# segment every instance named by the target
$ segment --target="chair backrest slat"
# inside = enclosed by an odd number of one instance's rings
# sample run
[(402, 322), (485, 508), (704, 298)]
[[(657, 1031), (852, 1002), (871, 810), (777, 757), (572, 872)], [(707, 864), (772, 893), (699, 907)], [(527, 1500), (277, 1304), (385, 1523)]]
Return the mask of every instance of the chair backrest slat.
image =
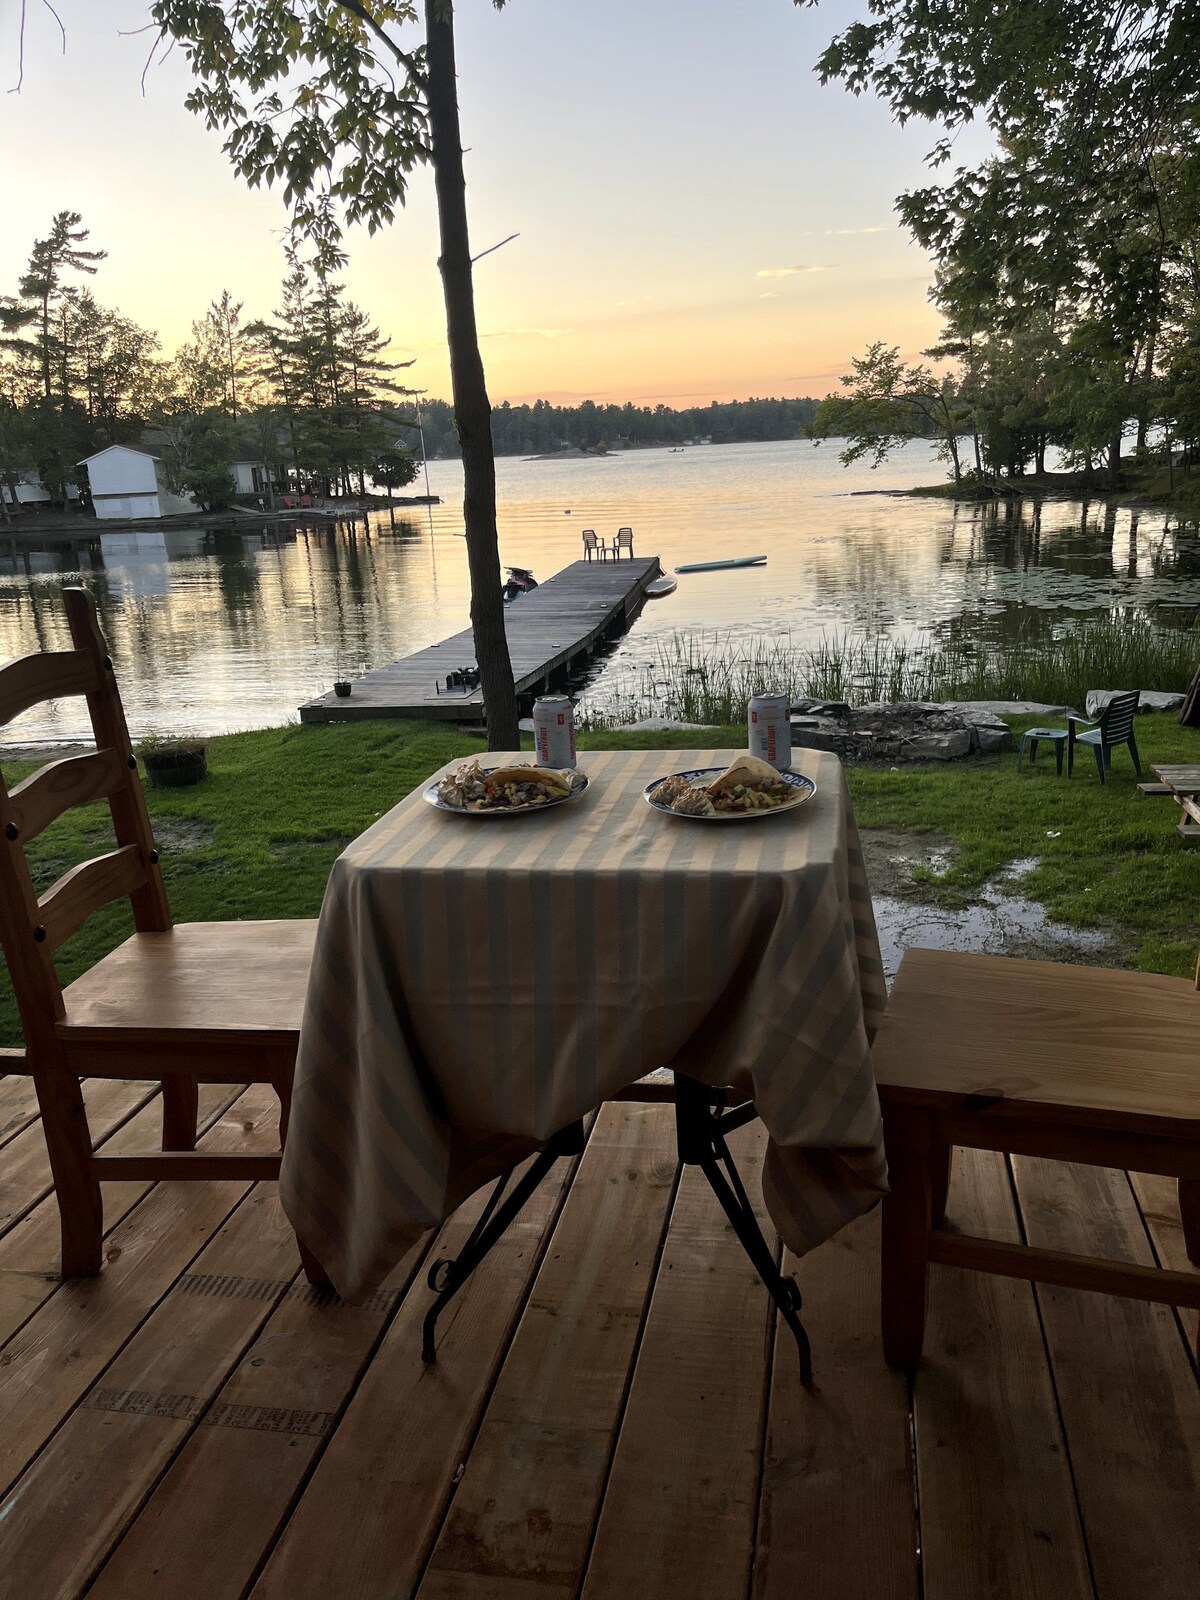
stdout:
[(167, 931), (172, 925), (171, 913), (159, 867), (145, 798), (137, 773), (123, 707), (110, 656), (98, 622), (94, 599), (86, 589), (68, 586), (63, 593), (73, 644), (89, 653), (97, 666), (100, 682), (98, 689), (86, 698), (97, 747), (114, 749), (126, 765), (127, 781), (111, 794), (109, 802), (118, 845), (138, 844), (149, 867), (145, 880), (131, 897), (135, 923), (139, 931)]
[[(0, 669), (0, 721), (43, 699), (79, 692), (85, 695), (97, 748), (93, 754), (48, 764), (10, 792), (0, 772), (0, 935), (32, 1060), (51, 1058), (57, 1049), (55, 1028), (65, 1009), (53, 954), (96, 908), (128, 895), (138, 931), (165, 931), (171, 927), (171, 916), (117, 683), (90, 593), (71, 586), (62, 591), (74, 650), (27, 658)], [(38, 900), (24, 845), (71, 806), (107, 798), (116, 838), (115, 851), (70, 869)]]
[(597, 536), (594, 530), (589, 528), (582, 530), (582, 537), (585, 549), (596, 549), (598, 544)]
[(147, 879), (147, 866), (137, 845), (130, 844), (67, 870), (37, 902), (42, 934), (38, 941), (54, 953), (81, 926), (94, 911), (115, 900), (130, 897)]
[(1128, 739), (1133, 726), (1140, 697), (1140, 690), (1115, 696), (1101, 714), (1100, 725), (1103, 744), (1119, 743)]
[(18, 659), (0, 669), (0, 725), (5, 725), (26, 710), (45, 700), (92, 693), (99, 689), (100, 681), (95, 661), (88, 651), (74, 649), (66, 652), (50, 652)]
[(16, 837), (26, 845), (69, 808), (111, 796), (127, 778), (127, 765), (114, 749), (106, 749), (54, 761), (40, 768), (11, 792), (6, 810), (6, 825), (16, 830)]

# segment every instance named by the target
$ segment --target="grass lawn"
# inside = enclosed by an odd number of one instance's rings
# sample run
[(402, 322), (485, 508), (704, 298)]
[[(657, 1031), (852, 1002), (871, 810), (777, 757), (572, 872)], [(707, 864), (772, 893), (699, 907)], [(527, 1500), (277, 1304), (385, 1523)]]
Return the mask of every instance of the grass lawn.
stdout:
[[(849, 781), (861, 828), (921, 833), (932, 830), (955, 845), (953, 865), (937, 878), (916, 875), (911, 892), (949, 905), (962, 904), (1009, 862), (1036, 857), (1038, 867), (1021, 881), (1021, 893), (1041, 901), (1055, 918), (1076, 926), (1111, 926), (1131, 965), (1182, 975), (1191, 971), (1200, 939), (1200, 850), (1185, 845), (1173, 831), (1178, 811), (1171, 800), (1138, 798), (1126, 752), (1117, 753), (1109, 784), (1101, 788), (1090, 752), (1084, 752), (1072, 782), (1055, 779), (1052, 755), (1044, 753), (1036, 771), (1017, 774), (1014, 754), (890, 770), (852, 766)], [(384, 720), (310, 727), (293, 726), (214, 739), (209, 744), (210, 779), (193, 789), (147, 791), (174, 915), (179, 921), (313, 916), (317, 913), (331, 864), (344, 845), (445, 761), (481, 751), (478, 740), (425, 724)], [(92, 806), (62, 818), (33, 847), (40, 890), (74, 862), (112, 847), (106, 806)], [(128, 910), (120, 905), (101, 912), (64, 947), (59, 964), (65, 982), (84, 970), (130, 930)], [(1200, 730), (1181, 728), (1172, 715), (1140, 717), (1137, 732), (1144, 766), (1153, 761), (1200, 763)], [(579, 741), (585, 748), (738, 747), (745, 743), (745, 727), (698, 733), (593, 734)], [(7, 981), (0, 997), (0, 1044), (21, 1042)], [(9, 784), (31, 768), (6, 766)]]

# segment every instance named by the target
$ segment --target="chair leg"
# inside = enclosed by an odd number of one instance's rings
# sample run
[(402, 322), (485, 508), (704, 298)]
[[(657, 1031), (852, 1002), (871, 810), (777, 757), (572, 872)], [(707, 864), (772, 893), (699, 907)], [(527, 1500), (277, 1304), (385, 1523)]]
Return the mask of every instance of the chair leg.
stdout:
[(1106, 783), (1106, 763), (1104, 747), (1100, 744), (1093, 747), (1100, 778), (1102, 785)]
[(198, 1113), (198, 1084), (197, 1079), (179, 1074), (170, 1074), (162, 1078), (163, 1119), (162, 1147), (164, 1151), (193, 1151), (196, 1145)]
[(919, 1363), (924, 1343), (928, 1274), (928, 1252), (932, 1205), (930, 1120), (927, 1114), (911, 1108), (884, 1104), (884, 1121), (890, 1188), (882, 1204), (881, 1321), (885, 1359), (896, 1368), (911, 1369)]
[(934, 1143), (931, 1148), (930, 1163), (931, 1187), (931, 1225), (937, 1227), (944, 1221), (953, 1166), (953, 1145)]
[(1127, 744), (1129, 748), (1135, 769), (1136, 776), (1140, 778), (1142, 774), (1136, 740), (1132, 732)]
[(1200, 1269), (1200, 1178), (1180, 1178), (1178, 1182), (1178, 1196), (1187, 1255), (1192, 1264)]
[(92, 1143), (79, 1080), (65, 1071), (34, 1073), (34, 1081), (58, 1204), (61, 1234), (61, 1274), (65, 1278), (98, 1276), (102, 1262), (103, 1210), (100, 1188), (92, 1161)]

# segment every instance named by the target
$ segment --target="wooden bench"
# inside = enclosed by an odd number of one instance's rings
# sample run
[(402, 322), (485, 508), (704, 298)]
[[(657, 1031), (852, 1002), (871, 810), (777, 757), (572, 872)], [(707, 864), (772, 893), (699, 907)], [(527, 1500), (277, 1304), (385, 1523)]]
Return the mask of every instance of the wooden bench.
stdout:
[(913, 948), (903, 958), (873, 1050), (884, 1120), (891, 1189), (883, 1204), (882, 1318), (885, 1356), (892, 1364), (909, 1369), (919, 1360), (923, 1346), (928, 1267), (936, 1263), (1200, 1309), (1200, 1276), (941, 1231), (954, 1145), (1176, 1177), (1189, 1260), (1200, 1266), (1200, 982), (1149, 974)]

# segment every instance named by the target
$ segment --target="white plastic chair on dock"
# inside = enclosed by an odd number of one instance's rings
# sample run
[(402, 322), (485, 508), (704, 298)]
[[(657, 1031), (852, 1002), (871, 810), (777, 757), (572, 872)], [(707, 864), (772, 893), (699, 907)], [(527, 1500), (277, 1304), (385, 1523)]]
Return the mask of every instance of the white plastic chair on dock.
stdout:
[(618, 529), (612, 548), (615, 558), (619, 560), (622, 549), (627, 549), (631, 560), (634, 556), (633, 545), (633, 528), (625, 526)]
[(583, 529), (582, 536), (585, 554), (585, 559), (589, 561), (593, 559), (593, 555), (598, 554), (600, 560), (604, 560), (607, 555), (607, 549), (604, 539), (598, 539), (594, 529)]

